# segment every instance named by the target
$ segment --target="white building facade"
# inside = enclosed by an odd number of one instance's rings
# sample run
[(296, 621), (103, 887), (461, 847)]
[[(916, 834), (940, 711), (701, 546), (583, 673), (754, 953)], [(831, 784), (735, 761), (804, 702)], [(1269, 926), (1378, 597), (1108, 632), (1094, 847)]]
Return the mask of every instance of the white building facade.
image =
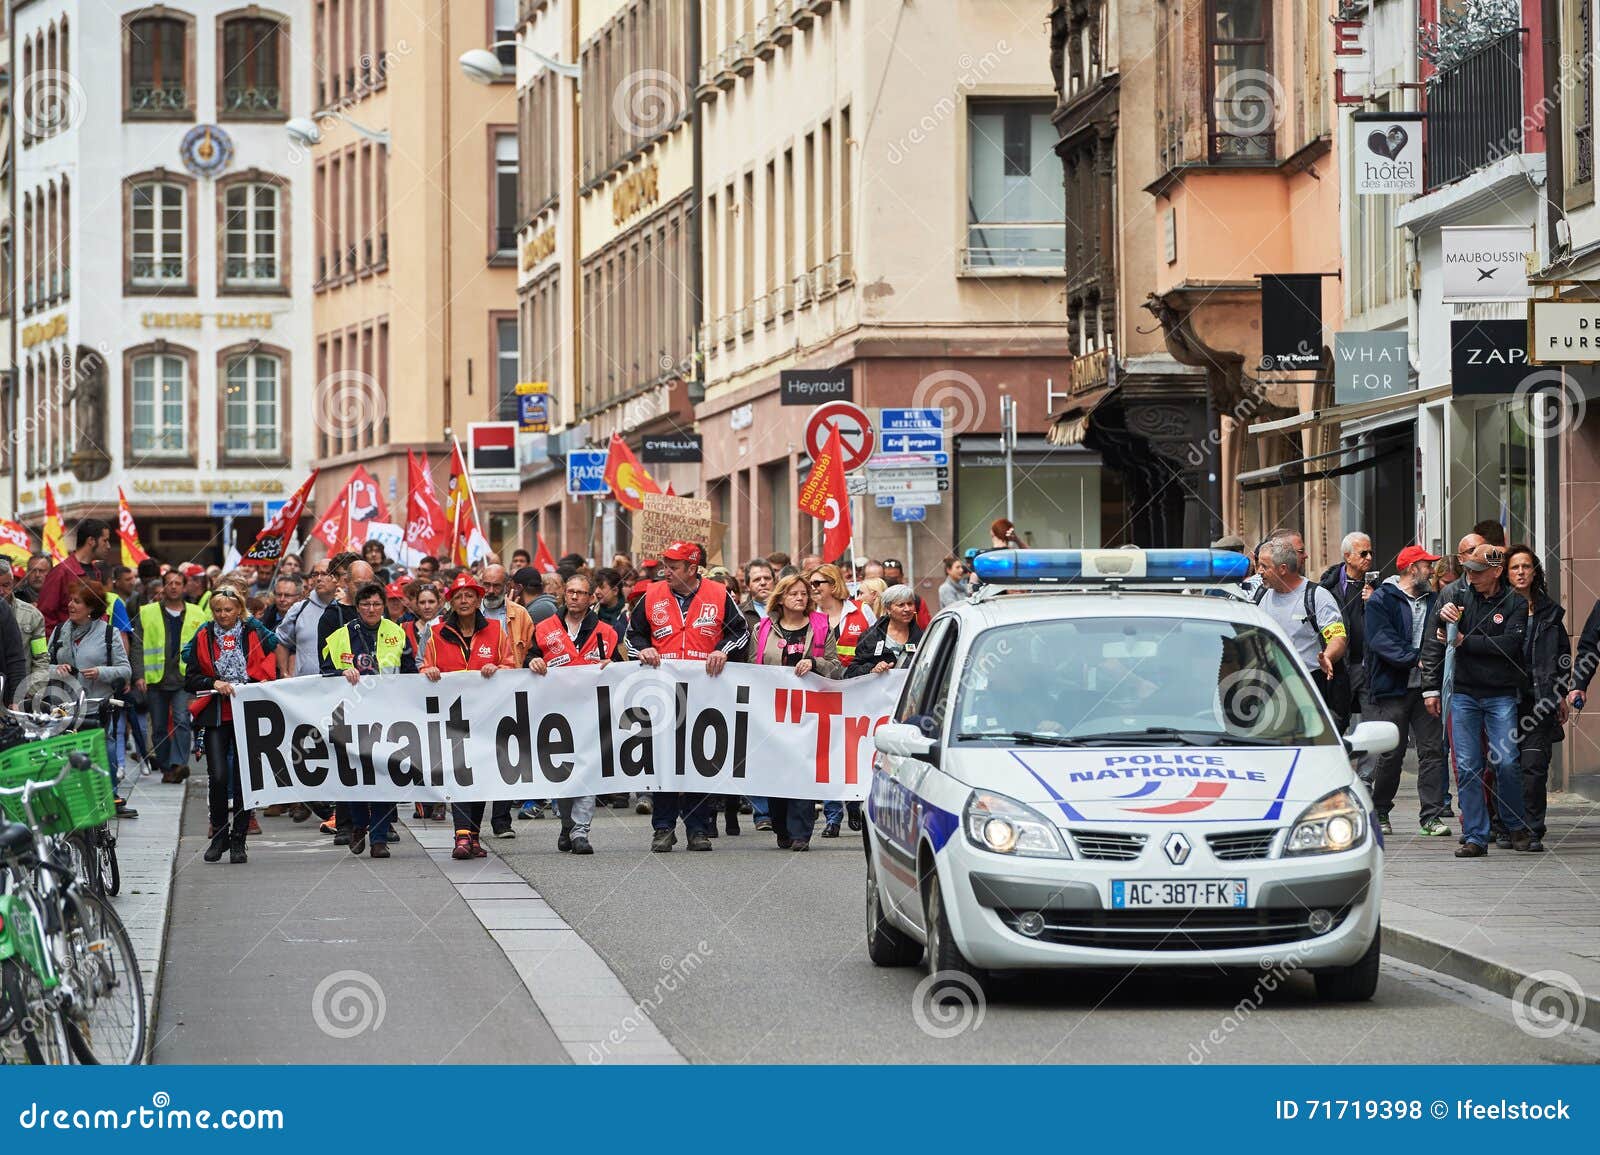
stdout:
[(38, 529), (49, 482), (68, 525), (79, 517), (115, 515), (119, 485), (131, 504), (146, 550), (164, 560), (222, 561), (224, 516), (244, 545), (272, 503), (290, 495), (310, 468), (316, 412), (309, 303), (296, 300), (294, 285), (307, 285), (312, 232), (309, 167), (283, 129), (287, 118), (312, 112), (309, 0), (236, 7), (23, 0), (13, 4), (15, 254), (12, 266), (17, 362), (8, 403), (12, 490), (21, 520)]

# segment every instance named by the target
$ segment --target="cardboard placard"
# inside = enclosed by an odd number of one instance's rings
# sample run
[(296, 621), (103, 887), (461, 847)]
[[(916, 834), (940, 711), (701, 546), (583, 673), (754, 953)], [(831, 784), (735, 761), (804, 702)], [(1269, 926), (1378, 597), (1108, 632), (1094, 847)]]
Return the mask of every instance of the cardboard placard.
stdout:
[(643, 498), (643, 509), (637, 518), (635, 551), (642, 556), (659, 556), (661, 550), (674, 541), (694, 541), (706, 546), (709, 556), (713, 523), (711, 504), (708, 500), (646, 493)]

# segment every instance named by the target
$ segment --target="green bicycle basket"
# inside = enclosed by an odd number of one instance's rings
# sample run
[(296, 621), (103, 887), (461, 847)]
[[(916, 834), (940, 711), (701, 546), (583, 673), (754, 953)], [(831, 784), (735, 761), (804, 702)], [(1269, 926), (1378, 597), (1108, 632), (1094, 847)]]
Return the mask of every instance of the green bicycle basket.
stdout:
[[(115, 802), (105, 734), (100, 728), (69, 733), (0, 751), (0, 788), (17, 788), (32, 780), (49, 779), (59, 773), (69, 753), (86, 752), (93, 763), (89, 769), (70, 772), (62, 783), (36, 793), (31, 800), (32, 810), (44, 834), (61, 834), (102, 825), (114, 817)], [(0, 797), (0, 807), (13, 822), (28, 821), (20, 797)]]

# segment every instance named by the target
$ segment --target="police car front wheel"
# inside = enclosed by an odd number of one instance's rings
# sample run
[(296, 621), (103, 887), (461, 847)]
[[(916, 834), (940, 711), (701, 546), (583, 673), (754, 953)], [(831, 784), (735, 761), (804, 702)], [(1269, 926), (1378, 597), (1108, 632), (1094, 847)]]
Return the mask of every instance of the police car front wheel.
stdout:
[(942, 977), (946, 981), (935, 986), (935, 996), (945, 1001), (958, 1001), (972, 996), (974, 989), (981, 992), (988, 978), (987, 971), (973, 965), (965, 958), (956, 942), (946, 914), (944, 901), (938, 877), (930, 871), (924, 895), (924, 908), (927, 939), (926, 963), (931, 976)]
[(1372, 941), (1364, 955), (1352, 966), (1336, 968), (1315, 972), (1316, 991), (1321, 999), (1332, 1002), (1358, 1002), (1370, 1000), (1375, 994), (1380, 966), (1381, 926), (1375, 930)]
[(923, 955), (923, 946), (892, 925), (883, 911), (875, 864), (871, 860), (869, 851), (866, 894), (868, 958), (876, 965), (882, 967), (899, 967), (915, 965)]

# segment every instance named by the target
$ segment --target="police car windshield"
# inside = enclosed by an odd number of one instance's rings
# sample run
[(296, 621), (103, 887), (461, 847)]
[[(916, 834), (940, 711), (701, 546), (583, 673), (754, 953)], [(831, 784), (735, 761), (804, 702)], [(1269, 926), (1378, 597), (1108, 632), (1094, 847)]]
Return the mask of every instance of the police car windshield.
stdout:
[(1333, 744), (1337, 739), (1297, 658), (1270, 632), (1250, 625), (1219, 621), (1156, 617), (1034, 621), (989, 629), (976, 639), (957, 684), (955, 741), (1076, 745), (1080, 744), (1308, 745)]

